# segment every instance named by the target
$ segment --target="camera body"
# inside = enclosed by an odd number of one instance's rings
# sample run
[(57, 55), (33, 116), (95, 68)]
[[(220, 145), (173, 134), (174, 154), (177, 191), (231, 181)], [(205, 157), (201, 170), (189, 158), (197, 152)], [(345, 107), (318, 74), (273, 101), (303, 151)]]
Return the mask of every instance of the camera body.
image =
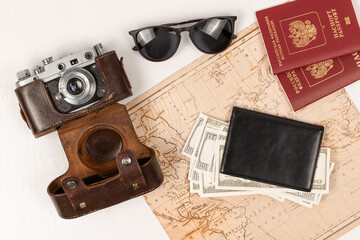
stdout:
[(18, 98), (22, 116), (35, 136), (39, 137), (54, 131), (63, 125), (76, 119), (115, 103), (132, 95), (131, 86), (122, 64), (122, 58), (119, 60), (114, 50), (104, 53), (101, 44), (98, 44), (93, 47), (88, 48), (55, 61), (51, 58), (47, 58), (43, 60), (44, 66), (35, 66), (33, 75), (26, 69), (17, 73), (18, 79), (16, 86), (15, 92)]
[(39, 80), (44, 83), (51, 97), (53, 103), (59, 112), (64, 113), (75, 112), (94, 103), (99, 100), (105, 95), (106, 91), (104, 82), (95, 63), (95, 57), (96, 57), (102, 54), (103, 49), (101, 44), (98, 44), (91, 48), (85, 49), (75, 54), (72, 54), (55, 61), (50, 57), (43, 60), (43, 66), (35, 66), (32, 75), (28, 69), (26, 69), (17, 73), (18, 79), (16, 83), (16, 87), (21, 87), (35, 80)]

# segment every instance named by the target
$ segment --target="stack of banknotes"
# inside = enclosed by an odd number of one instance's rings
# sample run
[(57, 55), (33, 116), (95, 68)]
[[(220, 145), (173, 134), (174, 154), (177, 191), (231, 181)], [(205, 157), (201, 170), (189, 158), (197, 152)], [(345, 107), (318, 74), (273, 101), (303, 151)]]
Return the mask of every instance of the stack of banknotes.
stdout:
[(329, 193), (329, 189), (330, 175), (334, 167), (334, 163), (330, 162), (330, 148), (321, 148), (318, 160), (311, 192), (304, 192), (292, 189), (277, 186), (227, 175), (220, 173), (220, 168), (228, 130), (228, 123), (217, 120), (202, 114), (200, 114), (186, 142), (182, 152), (183, 155), (190, 158), (190, 168), (188, 178), (190, 181), (190, 193), (197, 193), (202, 197), (212, 197), (233, 196), (259, 194), (266, 195), (280, 201), (289, 200), (307, 207), (311, 208), (313, 204), (318, 205), (323, 195)]

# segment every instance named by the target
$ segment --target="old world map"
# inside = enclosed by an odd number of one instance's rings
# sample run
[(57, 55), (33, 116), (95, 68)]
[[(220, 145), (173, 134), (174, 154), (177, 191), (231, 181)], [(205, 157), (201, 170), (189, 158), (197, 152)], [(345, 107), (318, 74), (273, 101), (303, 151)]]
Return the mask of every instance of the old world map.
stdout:
[[(145, 199), (171, 239), (244, 239), (267, 240), (282, 239), (286, 240), (305, 239), (334, 239), (360, 224), (360, 114), (345, 91), (340, 90), (296, 112), (293, 111), (277, 78), (272, 75), (258, 26), (254, 24), (238, 34), (238, 37), (226, 51), (216, 55), (204, 55), (131, 102), (127, 106), (137, 134), (142, 142), (155, 150), (165, 177), (164, 182), (158, 189), (146, 195)], [(233, 105), (324, 126), (325, 130), (322, 146), (331, 148), (331, 161), (336, 164), (331, 179), (330, 194), (324, 196), (320, 205), (309, 209), (288, 201), (281, 203), (269, 197), (259, 195), (213, 198), (202, 198), (189, 192), (189, 183), (187, 176), (189, 169), (189, 159), (179, 154), (200, 112), (223, 121), (229, 121)]]

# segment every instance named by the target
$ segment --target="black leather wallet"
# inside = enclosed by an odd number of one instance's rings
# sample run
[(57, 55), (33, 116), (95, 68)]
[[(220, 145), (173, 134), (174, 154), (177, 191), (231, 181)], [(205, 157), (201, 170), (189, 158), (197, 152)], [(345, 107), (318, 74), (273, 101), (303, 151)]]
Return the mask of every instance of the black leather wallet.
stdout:
[(235, 107), (233, 109), (220, 172), (225, 174), (285, 187), (305, 191), (311, 191), (315, 170), (324, 130), (323, 126), (319, 126), (297, 121), (248, 110)]

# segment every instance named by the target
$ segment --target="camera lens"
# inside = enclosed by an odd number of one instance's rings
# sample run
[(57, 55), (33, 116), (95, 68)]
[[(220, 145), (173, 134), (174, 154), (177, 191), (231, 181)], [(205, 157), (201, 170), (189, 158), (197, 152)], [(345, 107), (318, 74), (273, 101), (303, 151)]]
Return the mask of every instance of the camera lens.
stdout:
[(60, 78), (58, 85), (59, 93), (63, 94), (65, 101), (73, 105), (80, 105), (84, 104), (88, 102), (93, 98), (95, 94), (97, 89), (96, 82), (94, 76), (90, 72), (85, 69), (81, 68), (73, 68), (64, 72)]
[(84, 83), (81, 79), (77, 78), (70, 78), (67, 85), (68, 92), (73, 95), (78, 95), (82, 93), (84, 89)]

